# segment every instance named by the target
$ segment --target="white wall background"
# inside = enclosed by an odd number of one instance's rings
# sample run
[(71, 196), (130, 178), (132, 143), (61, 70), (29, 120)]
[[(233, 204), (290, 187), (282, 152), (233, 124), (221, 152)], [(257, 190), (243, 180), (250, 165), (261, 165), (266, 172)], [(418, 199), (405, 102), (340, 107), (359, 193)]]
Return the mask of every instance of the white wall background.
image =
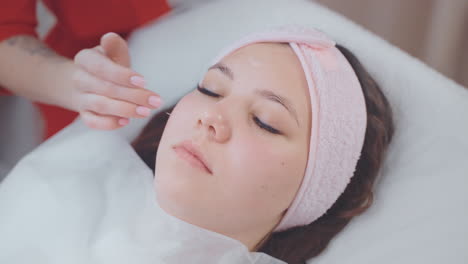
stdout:
[(380, 0), (314, 0), (342, 14), (416, 57), (450, 78), (468, 88), (468, 0), (394, 0), (390, 1)]

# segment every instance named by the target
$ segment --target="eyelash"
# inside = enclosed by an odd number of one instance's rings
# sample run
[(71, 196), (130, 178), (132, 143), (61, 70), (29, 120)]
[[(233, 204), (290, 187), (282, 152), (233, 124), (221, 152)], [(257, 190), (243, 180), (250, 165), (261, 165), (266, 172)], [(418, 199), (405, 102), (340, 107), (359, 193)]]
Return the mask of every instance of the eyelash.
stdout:
[[(281, 132), (280, 131), (261, 121), (258, 117), (254, 116), (253, 119), (254, 122), (262, 129), (273, 134), (281, 134)], [(197, 85), (197, 90), (201, 93), (211, 97), (218, 98), (221, 96), (217, 94), (212, 92), (205, 88), (198, 86)]]

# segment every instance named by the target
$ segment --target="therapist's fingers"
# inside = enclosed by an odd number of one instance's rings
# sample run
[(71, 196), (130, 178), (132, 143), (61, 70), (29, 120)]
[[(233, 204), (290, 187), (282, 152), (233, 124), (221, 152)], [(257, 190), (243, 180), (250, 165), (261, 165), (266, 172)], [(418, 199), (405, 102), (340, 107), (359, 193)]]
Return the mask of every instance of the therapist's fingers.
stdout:
[(137, 105), (130, 103), (113, 99), (108, 97), (89, 93), (81, 95), (80, 111), (90, 111), (102, 115), (115, 116), (125, 118), (143, 118), (149, 116), (151, 113), (151, 109), (146, 107)]
[(78, 89), (83, 93), (92, 93), (127, 102), (147, 107), (154, 109), (160, 107), (162, 103), (162, 101), (159, 95), (150, 90), (144, 89), (137, 89), (129, 88), (107, 81), (99, 79), (92, 75), (84, 71), (82, 71), (75, 79), (76, 84)]
[(118, 64), (96, 50), (98, 49), (84, 49), (77, 53), (74, 59), (74, 62), (86, 71), (91, 74), (101, 79), (123, 86), (131, 88), (145, 88), (146, 84), (145, 80), (142, 76), (131, 69)]
[(130, 120), (126, 118), (122, 118), (114, 116), (110, 116), (102, 115), (95, 113), (91, 111), (81, 111), (80, 116), (85, 125), (93, 129), (104, 130), (112, 130), (120, 128), (128, 124)]
[(105, 52), (103, 48), (101, 47), (103, 46), (97, 45), (99, 46), (95, 46), (95, 47), (91, 49), (96, 51), (103, 55), (105, 55)]
[(100, 41), (100, 45), (104, 51), (104, 54), (116, 63), (125, 67), (130, 67), (130, 57), (127, 42), (121, 37), (115, 33), (111, 32), (102, 36)]

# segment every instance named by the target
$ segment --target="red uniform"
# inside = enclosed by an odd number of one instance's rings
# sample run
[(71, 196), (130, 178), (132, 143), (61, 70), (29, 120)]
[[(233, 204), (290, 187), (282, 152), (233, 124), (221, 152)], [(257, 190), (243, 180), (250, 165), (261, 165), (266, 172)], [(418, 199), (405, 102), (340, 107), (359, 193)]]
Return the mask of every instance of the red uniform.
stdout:
[[(107, 32), (115, 32), (126, 38), (132, 30), (170, 11), (170, 7), (166, 0), (57, 0), (43, 0), (44, 5), (57, 17), (57, 22), (46, 37), (44, 41), (55, 51), (59, 54), (72, 59), (76, 53), (82, 49), (94, 47), (99, 44), (100, 37)], [(10, 0), (3, 3), (0, 9), (0, 41), (19, 34), (26, 34), (38, 37), (35, 29), (37, 25), (36, 14), (37, 0)], [(77, 113), (60, 108), (41, 104), (38, 104), (46, 123), (46, 139), (67, 125), (76, 117)], [(10, 93), (0, 87), (0, 95), (5, 95)]]

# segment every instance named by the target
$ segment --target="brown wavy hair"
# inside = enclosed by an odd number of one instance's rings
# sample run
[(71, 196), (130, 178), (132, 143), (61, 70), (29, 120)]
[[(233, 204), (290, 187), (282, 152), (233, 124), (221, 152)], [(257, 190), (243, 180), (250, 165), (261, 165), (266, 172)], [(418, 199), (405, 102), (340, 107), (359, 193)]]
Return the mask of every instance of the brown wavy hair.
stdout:
[[(309, 259), (319, 255), (327, 246), (335, 235), (345, 227), (353, 217), (361, 214), (371, 206), (373, 199), (373, 186), (384, 158), (386, 150), (392, 138), (394, 131), (391, 106), (377, 84), (358, 60), (349, 50), (339, 45), (336, 45), (352, 66), (360, 82), (365, 99), (367, 110), (367, 124), (365, 138), (360, 158), (357, 163), (355, 172), (350, 182), (342, 194), (328, 211), (314, 222), (304, 226), (295, 227), (279, 232), (270, 233), (256, 246), (255, 251), (262, 252), (292, 264), (305, 263)], [(133, 148), (145, 163), (154, 171), (156, 154), (162, 134), (170, 113), (175, 106), (171, 106), (153, 117), (138, 136), (132, 143)]]

